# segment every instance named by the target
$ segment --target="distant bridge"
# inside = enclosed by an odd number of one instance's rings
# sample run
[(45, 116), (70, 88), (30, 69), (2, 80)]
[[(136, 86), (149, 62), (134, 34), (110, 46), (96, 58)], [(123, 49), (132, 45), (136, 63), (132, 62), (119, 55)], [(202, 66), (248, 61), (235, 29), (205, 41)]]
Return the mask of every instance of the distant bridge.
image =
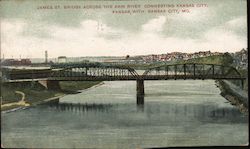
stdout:
[(48, 88), (55, 88), (59, 87), (59, 81), (116, 81), (137, 80), (137, 95), (144, 95), (144, 80), (181, 80), (192, 79), (196, 80), (213, 79), (240, 80), (241, 80), (243, 86), (243, 82), (246, 78), (241, 76), (237, 69), (233, 67), (221, 65), (212, 64), (196, 63), (187, 63), (167, 65), (163, 65), (155, 67), (148, 68), (143, 74), (138, 74), (135, 69), (124, 65), (107, 65), (100, 63), (70, 63), (66, 64), (58, 64), (52, 65), (50, 69), (36, 70), (35, 69), (29, 70), (12, 70), (6, 69), (3, 73), (4, 78), (3, 82), (12, 82), (35, 81), (43, 81), (43, 83), (47, 85)]

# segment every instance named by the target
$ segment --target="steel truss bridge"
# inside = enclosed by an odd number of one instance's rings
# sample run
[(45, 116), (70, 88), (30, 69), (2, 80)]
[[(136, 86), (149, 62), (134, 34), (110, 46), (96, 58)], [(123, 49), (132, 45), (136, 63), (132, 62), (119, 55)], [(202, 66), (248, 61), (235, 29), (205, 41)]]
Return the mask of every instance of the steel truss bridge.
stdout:
[(148, 68), (143, 74), (138, 74), (135, 69), (124, 65), (107, 65), (100, 63), (89, 63), (83, 64), (77, 63), (69, 63), (67, 64), (55, 64), (50, 67), (50, 69), (35, 70), (35, 69), (28, 70), (28, 69), (23, 70), (11, 69), (3, 69), (3, 77), (2, 82), (14, 82), (35, 81), (39, 81), (48, 88), (54, 89), (59, 87), (59, 81), (117, 81), (136, 80), (137, 98), (137, 104), (144, 104), (144, 80), (184, 80), (188, 79), (201, 80), (208, 79), (223, 80), (221, 79), (230, 80), (240, 80), (243, 87), (243, 83), (246, 78), (242, 76), (234, 67), (213, 64), (195, 63), (187, 63), (167, 65), (163, 65), (155, 67)]
[(6, 82), (39, 80), (64, 81), (111, 81), (134, 80), (167, 80), (171, 79), (175, 80), (180, 79), (217, 79), (222, 79), (243, 80), (247, 78), (242, 77), (240, 73), (233, 67), (213, 64), (193, 63), (188, 63), (167, 65), (163, 65), (155, 67), (148, 68), (143, 74), (138, 74), (135, 69), (127, 66), (121, 66), (98, 64), (72, 64), (60, 64), (52, 65), (50, 69), (36, 70), (35, 69), (29, 70), (9, 70), (3, 71), (3, 75), (6, 79)]

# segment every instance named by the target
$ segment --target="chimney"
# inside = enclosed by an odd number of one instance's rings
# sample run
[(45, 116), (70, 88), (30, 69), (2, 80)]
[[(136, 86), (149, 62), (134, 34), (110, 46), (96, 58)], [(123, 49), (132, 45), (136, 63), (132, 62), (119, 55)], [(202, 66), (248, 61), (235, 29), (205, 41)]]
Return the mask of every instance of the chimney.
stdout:
[(45, 64), (49, 63), (48, 62), (48, 53), (49, 52), (45, 51)]

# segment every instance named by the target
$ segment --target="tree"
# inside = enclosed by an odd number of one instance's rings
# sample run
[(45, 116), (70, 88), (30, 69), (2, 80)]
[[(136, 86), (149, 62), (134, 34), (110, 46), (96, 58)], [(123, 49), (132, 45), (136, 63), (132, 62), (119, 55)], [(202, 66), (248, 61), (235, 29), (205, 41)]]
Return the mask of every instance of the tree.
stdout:
[(233, 57), (227, 52), (223, 54), (222, 59), (222, 64), (228, 66), (233, 64)]

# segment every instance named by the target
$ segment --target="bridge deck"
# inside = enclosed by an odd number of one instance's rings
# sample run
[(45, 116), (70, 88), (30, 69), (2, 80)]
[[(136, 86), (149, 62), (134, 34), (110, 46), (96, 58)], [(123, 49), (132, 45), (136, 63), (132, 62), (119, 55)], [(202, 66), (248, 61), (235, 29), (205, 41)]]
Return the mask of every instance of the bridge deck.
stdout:
[(204, 80), (211, 79), (218, 80), (216, 79), (231, 80), (243, 80), (247, 78), (237, 77), (225, 77), (205, 76), (195, 76), (189, 75), (191, 76), (185, 75), (177, 75), (179, 76), (171, 75), (166, 76), (160, 75), (154, 75), (146, 76), (140, 75), (136, 77), (134, 76), (126, 76), (108, 77), (96, 76), (78, 77), (55, 77), (43, 78), (29, 79), (25, 79), (7, 80), (2, 82), (21, 82), (40, 81), (46, 80), (55, 81), (117, 81), (136, 80), (140, 79), (145, 80), (191, 80), (189, 79), (196, 80)]

